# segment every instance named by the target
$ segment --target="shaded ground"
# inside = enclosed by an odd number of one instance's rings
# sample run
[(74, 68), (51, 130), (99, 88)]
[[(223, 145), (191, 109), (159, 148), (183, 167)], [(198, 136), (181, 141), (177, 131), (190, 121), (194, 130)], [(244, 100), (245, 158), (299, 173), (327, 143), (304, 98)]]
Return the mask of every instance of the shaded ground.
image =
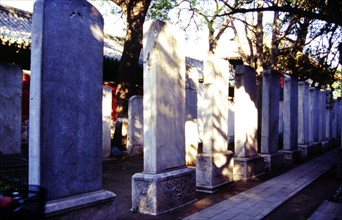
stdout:
[(267, 220), (286, 219), (297, 220), (308, 219), (315, 210), (322, 204), (324, 200), (330, 200), (340, 186), (342, 186), (342, 179), (337, 179), (335, 176), (336, 170), (336, 166), (335, 166), (319, 178), (290, 199), (276, 209), (264, 218)]
[[(111, 159), (103, 162), (103, 185), (104, 189), (114, 192), (117, 196), (117, 210), (118, 220), (139, 219), (143, 220), (150, 219), (179, 219), (199, 211), (257, 185), (273, 177), (281, 174), (300, 164), (290, 165), (292, 164), (284, 164), (281, 169), (275, 172), (266, 174), (263, 178), (256, 180), (244, 182), (240, 181), (234, 183), (226, 186), (217, 192), (212, 194), (196, 193), (197, 201), (193, 203), (162, 215), (154, 216), (130, 212), (131, 204), (131, 176), (143, 170), (143, 158), (141, 154), (136, 156), (118, 159)], [(342, 180), (335, 179), (335, 169), (333, 168), (299, 193), (268, 215), (265, 219), (307, 219), (324, 200), (330, 199), (338, 187), (342, 185)]]

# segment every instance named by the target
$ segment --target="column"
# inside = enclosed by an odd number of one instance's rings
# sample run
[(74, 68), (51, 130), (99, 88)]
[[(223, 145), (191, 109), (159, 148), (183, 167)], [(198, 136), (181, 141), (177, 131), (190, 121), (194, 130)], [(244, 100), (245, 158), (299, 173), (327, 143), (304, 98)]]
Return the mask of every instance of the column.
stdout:
[(288, 77), (284, 78), (284, 123), (283, 146), (283, 150), (281, 151), (283, 155), (283, 159), (287, 162), (299, 162), (302, 158), (302, 154), (300, 150), (298, 150), (298, 84), (296, 79)]
[(215, 191), (220, 187), (233, 181), (233, 167), (232, 152), (227, 150), (228, 144), (228, 76), (229, 78), (228, 62), (222, 59), (219, 59), (213, 56), (209, 56), (204, 64), (204, 80), (203, 84), (204, 90), (204, 98), (198, 101), (203, 103), (203, 116), (202, 120), (204, 125), (203, 130), (203, 152), (197, 156), (196, 165), (196, 187), (197, 191), (207, 192), (211, 193)]
[(0, 63), (0, 141), (0, 152), (4, 154), (16, 154), (21, 153), (21, 134), (22, 100), (22, 71), (18, 65)]
[(264, 159), (258, 155), (257, 129), (258, 121), (257, 123), (258, 116), (256, 100), (256, 74), (253, 68), (243, 65), (237, 65), (235, 71), (235, 93), (234, 91), (235, 99), (235, 142), (234, 175), (234, 180), (246, 180), (264, 174)]
[(29, 166), (29, 184), (38, 185), (47, 188), (47, 203), (45, 209), (45, 219), (88, 219), (90, 215), (94, 219), (116, 219), (115, 205), (116, 197), (114, 193), (102, 189), (102, 157), (101, 153), (102, 133), (102, 80), (103, 58), (103, 19), (100, 13), (89, 3), (83, 0), (73, 1), (49, 1), (39, 0), (35, 2), (33, 17), (32, 32), (31, 67), (30, 103)]
[(143, 101), (144, 115), (144, 168), (143, 172), (134, 174), (132, 178), (132, 209), (148, 214), (157, 215), (174, 209), (195, 200), (195, 170), (191, 168), (186, 168), (185, 163), (185, 82), (185, 46), (184, 33), (177, 28), (161, 21), (149, 21), (144, 24), (143, 53), (146, 60), (144, 63), (144, 97)]
[(265, 168), (271, 170), (276, 168), (280, 166), (282, 159), (281, 155), (278, 151), (278, 139), (279, 117), (279, 100), (280, 88), (279, 73), (275, 71), (264, 71), (263, 75), (262, 90), (262, 112), (261, 135), (261, 151), (259, 155), (263, 157), (265, 162)]

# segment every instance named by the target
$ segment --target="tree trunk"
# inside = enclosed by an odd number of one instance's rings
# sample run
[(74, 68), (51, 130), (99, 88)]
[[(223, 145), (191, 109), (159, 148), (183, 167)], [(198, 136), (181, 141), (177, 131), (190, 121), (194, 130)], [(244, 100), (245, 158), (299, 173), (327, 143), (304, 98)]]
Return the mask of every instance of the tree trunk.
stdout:
[[(262, 75), (263, 69), (263, 23), (262, 25), (263, 19), (263, 12), (258, 12), (257, 15), (256, 35), (256, 69), (257, 75)], [(262, 7), (262, 3), (258, 2), (258, 7)]]
[(125, 41), (124, 48), (120, 62), (117, 74), (117, 90), (116, 88), (117, 107), (116, 111), (119, 117), (128, 117), (128, 99), (136, 93), (136, 77), (139, 63), (139, 58), (142, 47), (143, 25), (148, 8), (150, 4), (151, 0), (111, 0), (120, 6), (124, 13), (126, 17), (127, 28)]
[[(272, 34), (271, 49), (271, 54), (270, 59), (271, 69), (273, 70), (275, 69), (277, 64), (278, 46), (279, 45), (278, 38), (280, 26), (279, 11), (275, 11), (274, 13), (273, 24)], [(275, 2), (276, 5), (278, 6), (280, 2), (279, 0)]]

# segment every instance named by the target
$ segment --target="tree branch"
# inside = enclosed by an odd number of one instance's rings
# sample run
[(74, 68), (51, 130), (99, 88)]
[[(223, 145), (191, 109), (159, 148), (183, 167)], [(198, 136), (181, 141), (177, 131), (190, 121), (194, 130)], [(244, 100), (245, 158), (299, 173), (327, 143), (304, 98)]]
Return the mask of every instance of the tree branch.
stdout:
[(230, 12), (224, 13), (217, 16), (224, 16), (241, 13), (259, 12), (266, 11), (273, 11), (286, 12), (300, 16), (325, 21), (329, 23), (333, 23), (342, 26), (342, 19), (338, 16), (334, 16), (329, 14), (317, 13), (309, 11), (306, 11), (302, 9), (298, 8), (294, 8), (288, 5), (286, 6), (281, 6), (283, 7), (277, 6), (273, 6), (258, 8), (232, 8)]

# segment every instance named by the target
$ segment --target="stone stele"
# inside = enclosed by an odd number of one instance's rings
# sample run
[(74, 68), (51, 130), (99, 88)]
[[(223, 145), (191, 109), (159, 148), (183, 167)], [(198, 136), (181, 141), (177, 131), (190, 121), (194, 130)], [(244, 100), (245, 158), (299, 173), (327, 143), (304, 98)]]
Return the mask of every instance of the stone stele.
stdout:
[(103, 18), (96, 8), (84, 0), (71, 1), (65, 0), (53, 1), (39, 0), (35, 1), (32, 26), (30, 111), (29, 158), (29, 185), (39, 185), (47, 189), (47, 202), (44, 216), (48, 219), (85, 219), (91, 216), (91, 219), (116, 219), (115, 201), (117, 197), (114, 193), (102, 190), (102, 96), (103, 45)]
[(144, 24), (143, 52), (145, 61), (144, 64), (144, 97), (143, 101), (144, 115), (144, 172), (135, 174), (132, 178), (132, 209), (145, 213), (153, 215), (157, 215), (182, 206), (195, 200), (195, 170), (185, 166), (185, 74), (184, 33), (177, 28), (160, 21), (151, 21)]

